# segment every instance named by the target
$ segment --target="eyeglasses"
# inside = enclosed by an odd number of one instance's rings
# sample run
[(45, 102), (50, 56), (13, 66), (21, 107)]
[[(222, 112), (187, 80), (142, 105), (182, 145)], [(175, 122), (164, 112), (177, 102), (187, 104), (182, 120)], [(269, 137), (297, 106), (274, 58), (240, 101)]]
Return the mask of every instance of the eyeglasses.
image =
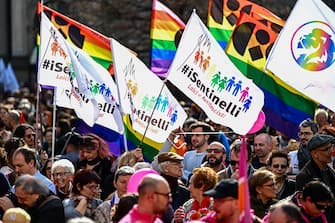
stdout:
[(273, 164), (272, 167), (278, 169), (279, 169), (279, 167), (282, 169), (286, 169), (287, 167), (287, 165), (279, 164)]
[(230, 160), (230, 165), (234, 166), (240, 162), (235, 160)]
[(98, 191), (100, 189), (100, 185), (84, 185), (84, 187), (85, 187), (92, 191)]
[(315, 202), (313, 202), (318, 210), (324, 210), (328, 208), (328, 205), (325, 205), (319, 204)]
[(300, 132), (299, 131), (298, 136), (309, 136), (313, 134), (312, 132)]
[(68, 172), (61, 172), (57, 173), (53, 173), (52, 175), (54, 178), (59, 177), (63, 177), (67, 175), (68, 174), (70, 173)]
[(222, 149), (216, 148), (208, 148), (207, 151), (207, 153), (213, 153), (211, 152), (218, 153), (224, 153)]
[(171, 199), (172, 195), (170, 192), (168, 193), (154, 192), (156, 194), (164, 196), (169, 199), (170, 197)]

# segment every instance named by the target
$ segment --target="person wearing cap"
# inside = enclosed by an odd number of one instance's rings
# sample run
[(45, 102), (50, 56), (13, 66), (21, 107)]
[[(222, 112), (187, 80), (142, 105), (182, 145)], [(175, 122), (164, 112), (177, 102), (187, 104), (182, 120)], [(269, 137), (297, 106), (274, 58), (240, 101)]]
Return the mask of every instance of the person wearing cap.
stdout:
[(24, 209), (20, 208), (11, 208), (7, 210), (6, 211), (2, 219), (3, 223), (29, 223), (31, 222), (31, 218), (30, 216)]
[(296, 189), (301, 191), (304, 185), (310, 181), (316, 178), (323, 182), (330, 187), (333, 193), (335, 193), (335, 171), (327, 165), (332, 161), (332, 154), (334, 147), (335, 138), (333, 136), (321, 134), (317, 134), (312, 137), (307, 143), (307, 147), (311, 155), (311, 159), (300, 172), (296, 175)]
[(204, 195), (212, 197), (214, 200), (213, 211), (209, 213), (200, 220), (204, 222), (218, 223), (229, 222), (233, 223), (238, 222), (239, 215), (238, 196), (238, 181), (234, 179), (224, 179), (217, 183), (214, 188), (204, 192)]
[(190, 193), (188, 189), (179, 181), (179, 179), (182, 175), (183, 163), (183, 157), (173, 152), (166, 152), (159, 154), (157, 157), (158, 166), (159, 166), (158, 170), (161, 176), (163, 176), (167, 181), (168, 182), (171, 189), (172, 199), (172, 206), (174, 210), (183, 205), (190, 197)]
[(212, 168), (214, 171), (218, 173), (218, 172), (223, 170), (225, 167), (224, 163), (226, 159), (226, 150), (225, 146), (221, 143), (217, 141), (213, 141), (215, 142), (210, 143), (206, 151), (207, 151), (205, 162), (201, 165), (203, 166)]

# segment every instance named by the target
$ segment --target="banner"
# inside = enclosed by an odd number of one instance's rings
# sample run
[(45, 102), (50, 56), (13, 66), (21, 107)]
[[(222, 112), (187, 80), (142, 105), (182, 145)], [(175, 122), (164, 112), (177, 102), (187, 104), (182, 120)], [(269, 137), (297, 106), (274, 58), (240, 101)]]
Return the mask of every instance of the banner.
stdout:
[(335, 20), (335, 13), (320, 0), (299, 0), (293, 9), (268, 58), (266, 68), (271, 71), (277, 76), (299, 91), (317, 101), (332, 110), (335, 110), (335, 102), (333, 98), (335, 94), (335, 85), (334, 81), (335, 67)]
[(199, 105), (202, 109), (213, 122), (227, 126), (231, 128), (237, 133), (243, 135), (247, 133), (251, 128), (263, 106), (264, 96), (261, 90), (250, 80), (245, 77), (233, 64), (194, 11), (187, 24), (179, 45), (176, 55), (169, 71), (168, 80), (182, 91), (186, 95)]
[(245, 13), (241, 14), (230, 40), (227, 46), (226, 51), (230, 58), (243, 74), (247, 77), (252, 79), (263, 91), (265, 98), (263, 110), (267, 117), (266, 124), (270, 126), (291, 138), (296, 138), (299, 128), (299, 124), (304, 120), (308, 118), (312, 118), (317, 104), (309, 98), (288, 85), (270, 72), (265, 70), (265, 64), (269, 53), (278, 35), (278, 34), (268, 27), (268, 22), (264, 20), (261, 22)]
[(185, 29), (185, 24), (167, 7), (157, 0), (153, 0), (152, 16), (151, 21), (151, 28), (150, 37), (152, 41), (151, 58), (151, 70), (156, 74), (161, 77), (165, 77), (171, 63), (174, 57), (178, 43), (177, 42), (179, 37), (181, 37), (181, 31)]
[[(41, 23), (41, 31), (43, 35), (40, 48), (40, 63), (39, 76), (54, 78), (55, 82), (53, 86), (57, 87), (57, 94), (56, 103), (61, 106), (73, 108), (79, 118), (83, 119), (91, 127), (99, 119), (104, 125), (119, 132), (123, 132), (123, 127), (122, 118), (117, 106), (118, 99), (116, 95), (116, 87), (112, 79), (107, 70), (97, 63), (83, 51), (68, 43), (48, 19), (45, 14), (42, 14)], [(57, 71), (62, 67), (64, 72), (60, 75)]]
[(119, 93), (120, 104), (124, 113), (132, 115), (132, 127), (137, 131), (151, 139), (157, 142), (164, 142), (172, 130), (182, 126), (187, 117), (186, 113), (162, 81), (154, 74), (135, 56), (129, 52), (129, 50), (113, 39), (111, 39), (112, 44), (114, 63), (115, 75), (118, 87)]

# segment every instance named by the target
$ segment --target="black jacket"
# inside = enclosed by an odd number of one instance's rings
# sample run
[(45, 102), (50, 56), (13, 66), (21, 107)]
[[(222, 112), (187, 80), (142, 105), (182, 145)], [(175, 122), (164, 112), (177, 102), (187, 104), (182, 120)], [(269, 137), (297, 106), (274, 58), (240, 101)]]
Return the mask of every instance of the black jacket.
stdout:
[(31, 217), (31, 223), (65, 223), (64, 209), (63, 205), (61, 201), (57, 196), (50, 194), (48, 194), (50, 195), (46, 198), (39, 199), (35, 206), (34, 207), (27, 210)]

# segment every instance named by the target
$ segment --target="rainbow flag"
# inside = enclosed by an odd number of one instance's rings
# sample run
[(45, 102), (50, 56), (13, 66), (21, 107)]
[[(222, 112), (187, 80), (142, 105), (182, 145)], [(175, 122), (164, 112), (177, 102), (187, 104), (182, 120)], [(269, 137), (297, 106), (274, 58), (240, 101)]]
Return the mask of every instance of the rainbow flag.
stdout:
[[(244, 0), (237, 0), (233, 1), (223, 0), (209, 0), (207, 25), (210, 31), (214, 37), (219, 43), (222, 48), (225, 49), (240, 15), (241, 12), (244, 12), (250, 15), (256, 14), (260, 15), (260, 19), (266, 19), (266, 20), (279, 25), (283, 27), (284, 21), (278, 17), (268, 10), (254, 3)], [(272, 27), (277, 30), (277, 25)]]
[(171, 64), (176, 52), (178, 37), (182, 36), (181, 35), (181, 31), (185, 28), (185, 24), (168, 8), (157, 0), (153, 0), (150, 37), (152, 41), (151, 58), (151, 70), (156, 74), (161, 77), (165, 77), (170, 65)]
[(264, 70), (266, 59), (278, 35), (275, 31), (273, 31), (267, 23), (260, 22), (245, 13), (242, 13), (237, 23), (231, 38), (227, 46), (226, 51), (235, 65), (239, 68), (241, 72), (254, 81), (263, 91), (265, 98), (263, 110), (266, 115), (266, 124), (280, 131), (289, 137), (296, 138), (298, 130), (299, 123), (306, 118), (312, 118), (317, 105), (317, 103), (292, 88), (271, 73)]
[[(62, 34), (66, 40), (73, 44), (77, 47), (83, 50), (91, 56), (95, 60), (104, 67), (109, 70), (110, 73), (113, 73), (112, 57), (111, 50), (110, 39), (102, 34), (72, 19), (44, 5), (43, 6), (43, 10), (48, 17), (52, 23)], [(39, 1), (37, 4), (37, 14), (40, 18), (41, 12), (41, 5)], [(39, 37), (38, 39), (38, 46), (39, 44)]]

